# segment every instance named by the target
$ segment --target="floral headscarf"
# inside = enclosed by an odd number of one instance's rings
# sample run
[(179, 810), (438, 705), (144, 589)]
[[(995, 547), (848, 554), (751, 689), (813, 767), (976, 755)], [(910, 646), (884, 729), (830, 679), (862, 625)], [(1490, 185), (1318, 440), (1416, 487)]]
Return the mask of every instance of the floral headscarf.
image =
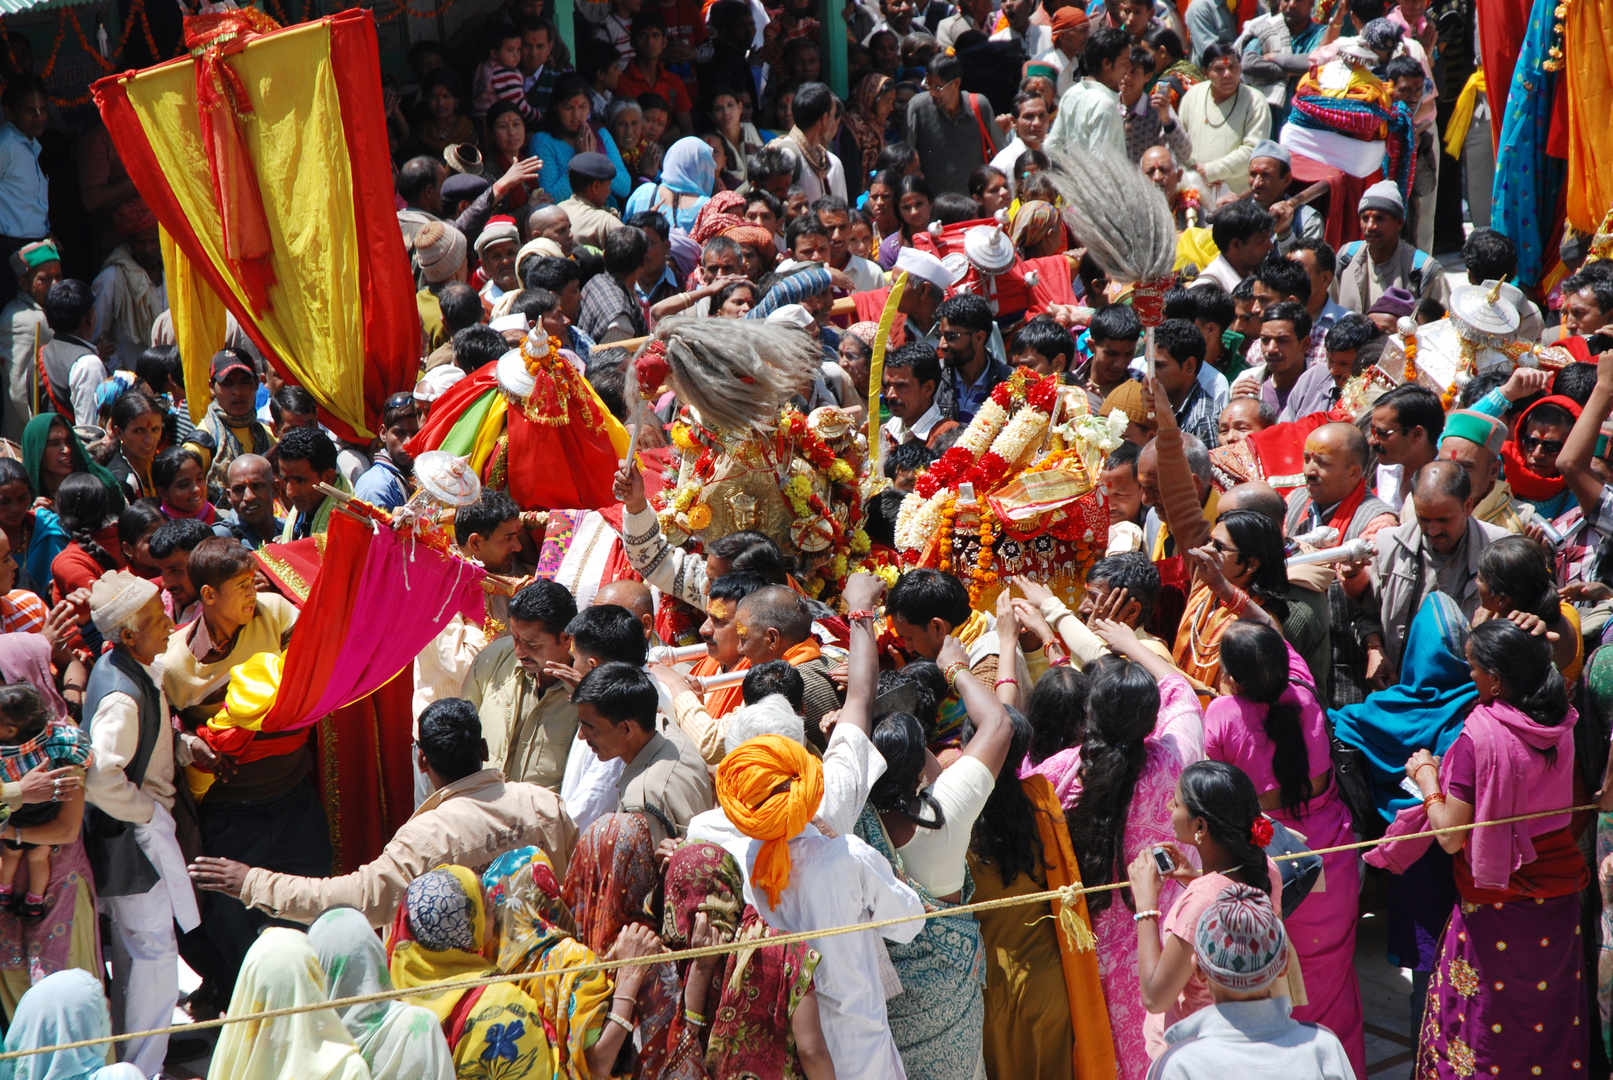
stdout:
[(1031, 257), (1030, 253), (1036, 251), (1062, 230), (1062, 221), (1058, 208), (1042, 200), (1022, 204), (1012, 224), (1011, 238), (1024, 257)]
[[(568, 868), (561, 896), (572, 910), (579, 940), (600, 955), (609, 952), (622, 930), (634, 922), (657, 930), (660, 924), (652, 908), (659, 885), (650, 830), (638, 814), (615, 813), (602, 816), (583, 832)], [(680, 1014), (682, 990), (675, 964), (664, 962), (651, 965), (639, 991), (636, 1014), (641, 1068), (637, 1075), (662, 1078), (673, 1075), (665, 1068), (671, 1046), (670, 1032), (674, 1017)]]
[(703, 913), (725, 938), (746, 942), (748, 947), (722, 958), (713, 976), (703, 1014), (709, 1021), (709, 1033), (678, 1018), (674, 1024), (674, 1062), (703, 1061), (706, 1074), (714, 1080), (737, 1080), (758, 1076), (799, 1077), (800, 1071), (789, 1021), (802, 997), (811, 990), (818, 954), (804, 945), (767, 945), (766, 939), (775, 934), (743, 900), (743, 879), (734, 857), (715, 844), (684, 844), (675, 851), (666, 867), (666, 909), (662, 939), (675, 948), (686, 948), (697, 915)]
[(585, 1053), (598, 1039), (611, 1006), (614, 980), (610, 973), (565, 971), (598, 961), (598, 955), (572, 937), (572, 915), (560, 898), (561, 885), (545, 852), (531, 846), (505, 854), (484, 872), (483, 881), (498, 934), (498, 968), (505, 973), (531, 972), (535, 976), (520, 986), (538, 1005), (554, 1052), (555, 1076), (567, 1080), (589, 1080)]

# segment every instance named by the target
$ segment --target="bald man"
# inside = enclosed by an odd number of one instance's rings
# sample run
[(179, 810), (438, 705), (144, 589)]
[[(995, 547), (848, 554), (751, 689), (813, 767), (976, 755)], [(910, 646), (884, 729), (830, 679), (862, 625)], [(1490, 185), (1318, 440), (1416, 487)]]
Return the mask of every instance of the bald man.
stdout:
[(1411, 489), (1415, 518), (1378, 536), (1379, 550), (1371, 571), (1371, 586), (1360, 604), (1363, 614), (1361, 638), (1368, 651), (1368, 684), (1373, 688), (1394, 683), (1411, 623), (1425, 596), (1437, 590), (1455, 599), (1469, 619), (1479, 606), (1477, 574), (1483, 548), (1509, 535), (1504, 529), (1472, 518), (1473, 492), (1466, 470), (1457, 462), (1436, 460), (1421, 467), (1412, 477)]
[(1473, 517), (1516, 534), (1523, 534), (1524, 523), (1518, 512), (1509, 483), (1504, 479), (1499, 452), (1508, 435), (1506, 424), (1498, 419), (1476, 411), (1457, 410), (1448, 414), (1445, 428), (1439, 441), (1438, 459), (1456, 462), (1468, 473), (1475, 500)]
[[(1336, 573), (1330, 566), (1302, 565), (1287, 568), (1289, 613), (1282, 626), (1283, 635), (1304, 660), (1311, 673), (1320, 702), (1328, 700), (1333, 651), (1332, 622), (1327, 593)], [(1223, 493), (1219, 501), (1219, 509), (1222, 514), (1235, 510), (1246, 510), (1262, 514), (1284, 531), (1287, 508), (1283, 497), (1267, 483), (1256, 480), (1239, 484)], [(1289, 541), (1286, 552), (1293, 555), (1298, 548)]]
[(769, 586), (752, 593), (740, 601), (735, 618), (740, 652), (754, 668), (768, 661), (782, 659), (792, 664), (804, 680), (803, 714), (809, 743), (822, 750), (827, 742), (818, 724), (825, 714), (841, 707), (842, 702), (835, 686), (828, 676), (830, 666), (812, 632), (811, 610), (802, 596), (786, 586)]
[(620, 579), (600, 585), (594, 599), (595, 605), (618, 605), (630, 612), (643, 628), (647, 642), (654, 646), (657, 642), (653, 596), (649, 587), (640, 580)]
[[(1337, 538), (1312, 544), (1319, 549), (1339, 545), (1361, 537), (1376, 538), (1379, 532), (1399, 525), (1397, 513), (1367, 490), (1366, 471), (1371, 456), (1368, 441), (1359, 428), (1345, 422), (1320, 425), (1305, 440), (1303, 454), (1305, 486), (1289, 493), (1285, 523), (1288, 536), (1300, 536), (1325, 526), (1337, 530)], [(1337, 707), (1365, 700), (1368, 656), (1352, 630), (1362, 616), (1356, 600), (1369, 584), (1365, 565), (1342, 564), (1327, 591), (1332, 644), (1331, 674), (1326, 678), (1330, 706)]]
[(264, 544), (278, 541), (284, 523), (274, 515), (274, 473), (272, 464), (263, 456), (247, 453), (234, 458), (225, 472), (230, 508), (214, 526), (214, 534), (239, 540), (250, 550), (256, 550)]
[(528, 239), (549, 239), (556, 243), (566, 258), (572, 258), (575, 244), (570, 217), (565, 210), (557, 204), (550, 204), (533, 211), (528, 220)]

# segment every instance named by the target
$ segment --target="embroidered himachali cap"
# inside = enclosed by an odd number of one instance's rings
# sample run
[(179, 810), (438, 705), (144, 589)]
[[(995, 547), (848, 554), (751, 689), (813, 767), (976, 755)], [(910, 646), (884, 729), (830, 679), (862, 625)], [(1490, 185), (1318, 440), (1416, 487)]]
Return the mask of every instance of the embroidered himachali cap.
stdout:
[(1482, 446), (1492, 454), (1499, 454), (1508, 434), (1507, 427), (1502, 421), (1479, 412), (1468, 410), (1454, 410), (1448, 414), (1439, 442), (1440, 447), (1447, 437), (1458, 437)]
[(1199, 967), (1207, 979), (1235, 992), (1246, 993), (1260, 990), (1276, 980), (1287, 959), (1287, 935), (1266, 893), (1243, 884), (1235, 884), (1222, 891), (1201, 916), (1194, 934), (1194, 949)]
[(20, 276), (47, 262), (60, 260), (59, 251), (52, 240), (42, 240), (27, 244), (11, 255), (10, 264), (13, 273)]

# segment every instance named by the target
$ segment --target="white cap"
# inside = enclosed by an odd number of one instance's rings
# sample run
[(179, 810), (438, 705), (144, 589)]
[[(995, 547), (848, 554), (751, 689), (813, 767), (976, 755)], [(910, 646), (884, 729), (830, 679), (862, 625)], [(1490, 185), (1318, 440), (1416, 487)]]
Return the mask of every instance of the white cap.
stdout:
[(501, 333), (508, 330), (518, 330), (524, 332), (530, 329), (530, 323), (524, 314), (513, 312), (493, 319), (489, 324), (490, 328)]
[(937, 257), (927, 252), (911, 247), (901, 247), (894, 267), (894, 271), (905, 271), (911, 276), (931, 283), (944, 291), (952, 287), (961, 276), (947, 269)]
[(802, 306), (798, 304), (788, 304), (781, 306), (766, 316), (765, 322), (769, 324), (790, 326), (802, 329), (810, 327), (815, 321), (812, 315)]
[(784, 696), (780, 694), (770, 694), (754, 704), (738, 708), (726, 719), (724, 732), (725, 752), (730, 753), (746, 741), (765, 735), (779, 735), (801, 744), (805, 743), (804, 719), (795, 713)]
[(456, 383), (465, 377), (464, 371), (452, 363), (446, 363), (428, 370), (417, 383), (413, 393), (417, 402), (427, 403), (434, 401)]
[(153, 582), (126, 571), (108, 571), (92, 584), (90, 592), (90, 604), (92, 620), (104, 637), (115, 637), (117, 628), (127, 625), (128, 620), (159, 594), (157, 587)]

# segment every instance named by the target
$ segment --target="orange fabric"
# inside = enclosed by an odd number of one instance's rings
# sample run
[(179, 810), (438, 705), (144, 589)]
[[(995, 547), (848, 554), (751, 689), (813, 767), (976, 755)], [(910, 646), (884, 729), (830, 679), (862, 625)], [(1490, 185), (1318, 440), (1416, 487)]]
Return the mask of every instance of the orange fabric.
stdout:
[(799, 666), (821, 657), (822, 651), (820, 643), (813, 636), (808, 639), (787, 649), (781, 657), (792, 666)]
[(1235, 614), (1217, 599), (1208, 586), (1201, 584), (1195, 588), (1189, 598), (1173, 651), (1173, 658), (1178, 668), (1192, 680), (1209, 687), (1216, 686), (1219, 676), (1219, 642), (1227, 627), (1236, 620)]
[[(1108, 1009), (1096, 1005), (1104, 1000), (1096, 950), (1078, 948), (1060, 928), (1058, 939), (1074, 1034), (1074, 1077), (1078, 1080), (1093, 1080), (1115, 1076), (1117, 1069)], [(1081, 885), (1080, 874), (1062, 806), (1048, 778), (1034, 774), (1020, 781), (1034, 808), (1049, 890)], [(1075, 899), (1075, 913), (1090, 926), (1091, 921), (1084, 895)], [(1051, 903), (1056, 926), (1064, 904), (1055, 898)]]
[(767, 893), (770, 905), (776, 907), (784, 888), (788, 886), (791, 866), (788, 841), (802, 831), (819, 808), (824, 792), (821, 763), (799, 743), (778, 735), (763, 735), (742, 744), (726, 756), (716, 771), (716, 794), (727, 818), (745, 835), (762, 842), (752, 869), (752, 882)]
[[(710, 691), (704, 698), (704, 705), (708, 714), (715, 720), (721, 719), (739, 707), (743, 702), (743, 687), (738, 685)], [(690, 674), (698, 676), (710, 676), (724, 673), (719, 664), (708, 655), (699, 659), (690, 669)], [(749, 670), (750, 660), (741, 658), (731, 671), (740, 671)]]
[(195, 82), (198, 118), (215, 198), (218, 205), (225, 252), (254, 307), (265, 311), (269, 306), (268, 289), (275, 279), (270, 259), (272, 248), (262, 197), (241, 125), (256, 116), (243, 79), (224, 58), (240, 54), (250, 41), (280, 28), (270, 17), (255, 9), (248, 8), (200, 15), (185, 19), (185, 43), (195, 58)]
[(1568, 5), (1564, 21), (1566, 92), (1558, 96), (1565, 98), (1568, 118), (1568, 156), (1566, 207), (1568, 223), (1583, 232), (1593, 232), (1613, 205), (1613, 140), (1609, 134), (1607, 117), (1613, 112), (1613, 69), (1609, 59), (1613, 54), (1613, 0), (1578, 0)]

